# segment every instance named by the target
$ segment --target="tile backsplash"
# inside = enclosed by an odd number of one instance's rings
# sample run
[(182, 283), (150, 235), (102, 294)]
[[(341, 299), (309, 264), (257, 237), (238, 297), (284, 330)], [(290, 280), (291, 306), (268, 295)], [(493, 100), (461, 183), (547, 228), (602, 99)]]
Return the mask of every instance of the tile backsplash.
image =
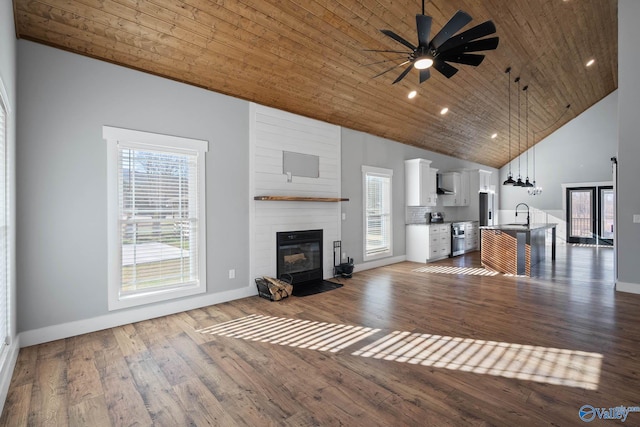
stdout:
[(432, 211), (432, 207), (410, 206), (406, 208), (406, 213), (405, 224), (423, 224), (428, 222), (426, 216)]

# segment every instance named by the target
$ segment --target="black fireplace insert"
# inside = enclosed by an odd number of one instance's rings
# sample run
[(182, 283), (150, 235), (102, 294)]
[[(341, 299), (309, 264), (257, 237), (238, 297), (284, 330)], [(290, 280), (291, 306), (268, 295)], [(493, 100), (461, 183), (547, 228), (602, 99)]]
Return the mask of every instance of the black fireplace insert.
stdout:
[(295, 285), (305, 283), (322, 281), (323, 277), (323, 230), (307, 230), (303, 231), (299, 231), (277, 232), (277, 277), (283, 280), (290, 282)]

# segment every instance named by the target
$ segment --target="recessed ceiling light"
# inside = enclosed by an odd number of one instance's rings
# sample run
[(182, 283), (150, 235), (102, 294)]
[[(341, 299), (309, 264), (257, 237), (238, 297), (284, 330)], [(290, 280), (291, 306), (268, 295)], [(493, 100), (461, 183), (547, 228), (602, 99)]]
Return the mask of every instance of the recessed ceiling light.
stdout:
[(587, 67), (589, 67), (595, 63), (595, 60), (594, 59), (590, 59), (586, 64)]
[(417, 92), (416, 90), (412, 90), (408, 95), (409, 100), (410, 99), (412, 99), (417, 96)]
[(450, 110), (446, 107), (444, 107), (440, 112), (441, 115), (444, 115)]
[(499, 134), (495, 133), (491, 135), (491, 139), (495, 139), (498, 135)]

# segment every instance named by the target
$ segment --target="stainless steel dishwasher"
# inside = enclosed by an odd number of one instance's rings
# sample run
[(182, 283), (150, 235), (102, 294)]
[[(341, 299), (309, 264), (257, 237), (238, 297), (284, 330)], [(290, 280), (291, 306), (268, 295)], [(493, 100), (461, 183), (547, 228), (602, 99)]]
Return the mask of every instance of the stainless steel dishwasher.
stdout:
[(465, 222), (453, 222), (452, 225), (452, 239), (451, 244), (452, 256), (460, 255), (464, 253), (466, 249), (465, 244)]

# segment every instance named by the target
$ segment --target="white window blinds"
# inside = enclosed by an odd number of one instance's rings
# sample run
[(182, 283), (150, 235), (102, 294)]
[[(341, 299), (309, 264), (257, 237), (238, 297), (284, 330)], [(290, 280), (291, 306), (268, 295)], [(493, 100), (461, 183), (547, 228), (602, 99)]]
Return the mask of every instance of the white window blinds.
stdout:
[(365, 259), (370, 259), (385, 256), (390, 256), (392, 251), (392, 244), (391, 231), (392, 227), (391, 216), (391, 193), (392, 171), (384, 169), (363, 167), (365, 204)]
[(205, 141), (103, 126), (103, 135), (108, 145), (108, 187), (109, 309), (114, 310), (206, 292), (206, 267), (205, 154), (209, 142)]
[(198, 281), (198, 229), (199, 223), (197, 181), (198, 173), (197, 154), (182, 154), (144, 149), (136, 149), (119, 144), (119, 207), (121, 251), (121, 295), (157, 288), (190, 285)]

